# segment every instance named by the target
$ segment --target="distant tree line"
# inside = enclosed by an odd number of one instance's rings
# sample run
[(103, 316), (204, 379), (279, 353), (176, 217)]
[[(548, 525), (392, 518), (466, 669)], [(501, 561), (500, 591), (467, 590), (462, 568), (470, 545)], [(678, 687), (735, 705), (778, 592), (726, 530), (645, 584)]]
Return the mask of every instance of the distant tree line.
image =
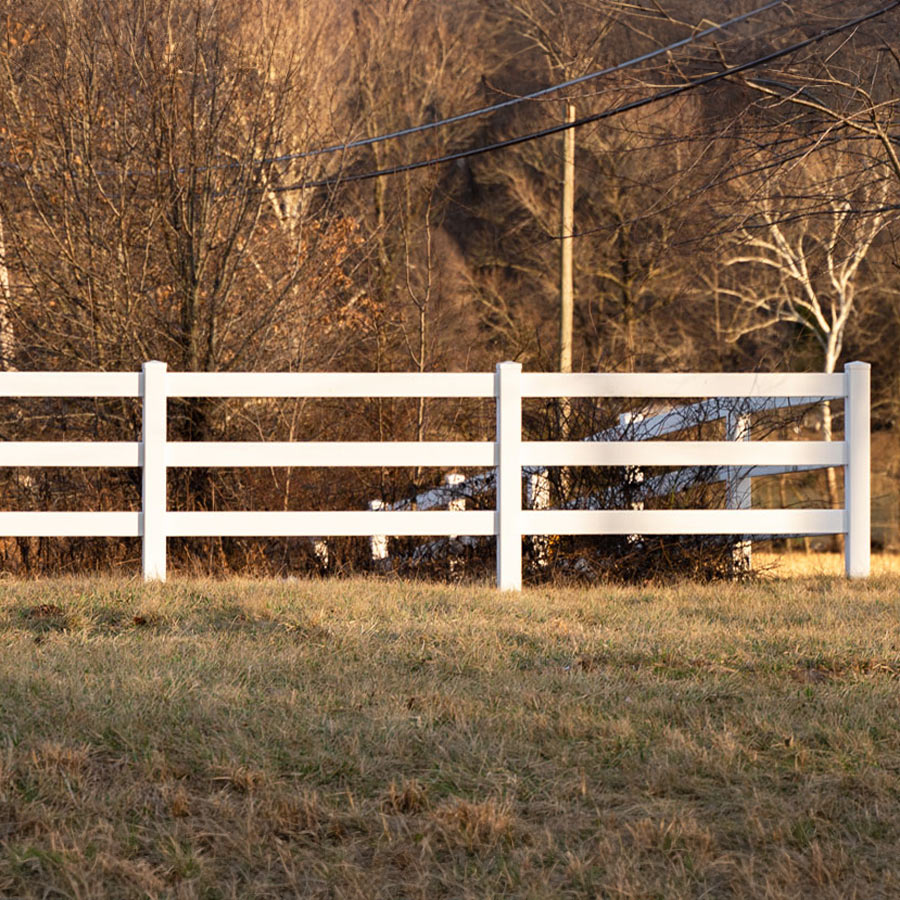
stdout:
[[(848, 20), (846, 4), (803, 1), (775, 6), (739, 24), (641, 64), (478, 117), (384, 141), (368, 140), (565, 82), (687, 37), (724, 12), (686, 0), (263, 0), (0, 0), (0, 369), (135, 370), (145, 359), (163, 359), (176, 370), (489, 370), (500, 359), (517, 359), (528, 369), (553, 370), (557, 355), (562, 137), (556, 135), (453, 162), (375, 178), (359, 176), (541, 130), (561, 122), (566, 100), (584, 117), (772, 53)], [(875, 428), (896, 434), (900, 408), (900, 128), (900, 10), (704, 87), (579, 128), (576, 137), (574, 365), (584, 371), (835, 369), (853, 357), (873, 362)], [(486, 406), (436, 401), (282, 402), (187, 400), (170, 404), (171, 439), (418, 439), (489, 437), (492, 413)], [(354, 474), (184, 470), (169, 476), (173, 509), (363, 507), (373, 496), (395, 501), (440, 478), (439, 472), (360, 469)], [(135, 439), (141, 410), (131, 401), (5, 401), (0, 401), (0, 439)], [(139, 472), (1, 472), (3, 508), (134, 508), (140, 493)], [(129, 563), (138, 551), (127, 541), (39, 541), (0, 541), (0, 564), (18, 571)], [(184, 544), (181, 557), (200, 566), (276, 568), (299, 565), (304, 547), (200, 540)], [(896, 485), (900, 454), (878, 463)], [(840, 425), (826, 406), (817, 425), (827, 434)], [(763, 3), (746, 1), (728, 6), (733, 17)], [(853, 16), (879, 8), (876, 2), (854, 5)], [(364, 557), (347, 542), (347, 566)], [(838, 483), (821, 484), (838, 503)]]

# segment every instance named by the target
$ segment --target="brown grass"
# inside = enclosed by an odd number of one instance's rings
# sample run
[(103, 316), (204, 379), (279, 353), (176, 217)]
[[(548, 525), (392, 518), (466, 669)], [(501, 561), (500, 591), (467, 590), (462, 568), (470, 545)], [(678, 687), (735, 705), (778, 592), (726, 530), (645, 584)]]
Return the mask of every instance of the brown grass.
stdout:
[(384, 582), (179, 582), (147, 588), (128, 581), (5, 582), (0, 592), (0, 897), (100, 898), (767, 897), (900, 897), (896, 847), (900, 838), (900, 578), (882, 575), (857, 585), (821, 576), (753, 584), (525, 591), (521, 596), (499, 595), (489, 588)]
[[(797, 576), (840, 576), (844, 574), (844, 558), (842, 554), (833, 552), (791, 553), (753, 552), (753, 567), (767, 575), (782, 578), (793, 578)], [(871, 565), (872, 574), (876, 576), (900, 575), (900, 554), (893, 553), (872, 554)]]

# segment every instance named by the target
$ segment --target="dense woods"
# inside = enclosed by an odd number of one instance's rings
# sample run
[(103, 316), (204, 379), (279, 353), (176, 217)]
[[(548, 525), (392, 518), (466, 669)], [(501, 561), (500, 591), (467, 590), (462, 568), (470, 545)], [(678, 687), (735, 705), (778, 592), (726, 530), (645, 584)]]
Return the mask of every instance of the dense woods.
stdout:
[[(672, 0), (261, 0), (1, 0), (0, 30), (0, 368), (134, 370), (151, 358), (180, 370), (489, 371), (499, 359), (515, 359), (534, 371), (558, 366), (562, 133), (443, 163), (375, 177), (369, 174), (492, 144), (560, 125), (567, 100), (581, 119), (633, 103), (634, 107), (575, 129), (574, 368), (582, 371), (836, 370), (855, 357), (873, 362), (876, 539), (896, 543), (900, 399), (900, 8), (779, 57), (777, 53), (888, 3), (784, 2), (708, 36), (685, 41), (725, 17), (721, 5)], [(184, 401), (171, 404), (172, 436), (181, 440), (487, 438), (493, 411), (473, 403)], [(440, 472), (360, 469), (351, 473), (186, 470), (169, 476), (172, 508), (362, 508), (374, 496), (396, 501), (433, 482)], [(134, 439), (140, 428), (140, 409), (129, 401), (0, 401), (0, 439)], [(2, 471), (4, 508), (137, 508), (139, 472)], [(85, 564), (130, 566), (138, 551), (128, 541), (20, 540), (2, 544), (3, 567), (22, 570)], [(317, 564), (310, 546), (185, 542), (181, 557), (200, 565), (291, 567)], [(680, 42), (682, 46), (620, 70), (518, 103), (521, 97)], [(775, 58), (685, 92), (636, 105), (671, 88), (771, 56)], [(375, 138), (490, 106), (491, 112), (382, 141)], [(584, 431), (621, 410), (587, 410), (569, 427)], [(350, 565), (365, 553), (350, 541), (329, 564)], [(828, 433), (842, 424), (828, 407), (811, 426)], [(552, 430), (552, 411), (535, 409), (534, 429)], [(801, 488), (828, 497), (821, 474)], [(763, 3), (727, 3), (732, 18)]]

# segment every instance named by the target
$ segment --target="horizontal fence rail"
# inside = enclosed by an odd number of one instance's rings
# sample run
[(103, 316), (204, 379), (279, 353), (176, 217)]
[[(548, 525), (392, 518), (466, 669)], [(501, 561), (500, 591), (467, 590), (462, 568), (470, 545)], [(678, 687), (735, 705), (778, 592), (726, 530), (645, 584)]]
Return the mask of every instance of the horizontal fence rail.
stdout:
[[(140, 397), (143, 406), (141, 442), (0, 442), (0, 465), (30, 467), (139, 467), (143, 471), (141, 512), (0, 512), (0, 534), (10, 536), (105, 536), (142, 538), (142, 564), (145, 580), (166, 578), (166, 537), (377, 536), (495, 536), (497, 540), (497, 583), (502, 590), (521, 588), (523, 535), (794, 535), (845, 534), (846, 571), (851, 578), (869, 574), (870, 366), (851, 362), (842, 374), (579, 374), (523, 373), (517, 363), (500, 363), (494, 373), (168, 373), (165, 363), (147, 362), (140, 373), (0, 373), (0, 397)], [(171, 397), (348, 398), (399, 397), (493, 398), (497, 404), (495, 441), (467, 442), (168, 442), (166, 401)], [(439, 467), (482, 467), (494, 470), (468, 481), (482, 489), (496, 488), (495, 510), (465, 510), (453, 503), (453, 488), (437, 488), (422, 495), (418, 510), (405, 501), (389, 509), (375, 500), (367, 511), (301, 511), (179, 512), (166, 509), (166, 472), (169, 467), (342, 467), (423, 465)], [(522, 477), (551, 466), (616, 466), (634, 473), (641, 466), (680, 468), (647, 480), (646, 485), (674, 491), (685, 474), (705, 472), (710, 479), (729, 482), (729, 509), (656, 510), (599, 508), (595, 497), (586, 508), (522, 509)], [(522, 441), (523, 398), (708, 398), (673, 411), (635, 420), (582, 441)], [(750, 509), (749, 476), (842, 465), (846, 474), (844, 509)], [(778, 409), (823, 401), (845, 400), (845, 438), (841, 441), (751, 441), (746, 416), (768, 403)], [(692, 427), (700, 416), (729, 419), (729, 441), (657, 440)], [(740, 417), (720, 398), (743, 398)]]
[(27, 397), (138, 397), (142, 395), (144, 373), (44, 372), (2, 372), (0, 376), (0, 397), (22, 398)]
[(827, 466), (843, 466), (848, 460), (843, 442), (782, 441), (748, 442), (720, 441), (652, 441), (638, 442), (623, 441), (615, 442), (522, 442), (521, 460), (525, 465), (556, 466), (615, 466), (756, 465), (774, 464), (780, 462), (795, 464), (819, 464)]
[(488, 373), (350, 373), (167, 373), (167, 396), (183, 397), (384, 398), (388, 397), (467, 398), (490, 398), (494, 396), (494, 375)]
[(458, 466), (482, 467), (496, 465), (496, 444), (492, 442), (358, 442), (236, 442), (168, 443), (166, 449), (166, 464), (174, 467), (241, 466), (264, 467), (275, 466), (298, 467), (435, 466), (445, 467)]
[(167, 512), (165, 518), (168, 535), (181, 537), (218, 536), (301, 536), (310, 537), (323, 535), (356, 536), (371, 536), (374, 529), (385, 535), (398, 536), (466, 534), (484, 536), (496, 534), (494, 511), (411, 511), (265, 512), (253, 511), (231, 512)]
[(806, 373), (772, 374), (718, 373), (688, 374), (652, 373), (648, 374), (574, 373), (522, 373), (522, 396), (547, 398), (564, 397), (673, 398), (713, 397), (792, 397), (815, 396), (821, 399), (837, 399), (845, 396), (845, 382), (843, 374), (812, 374)]
[(5, 466), (32, 467), (141, 467), (143, 458), (143, 448), (140, 442), (71, 442), (67, 441), (53, 442), (22, 441), (18, 442), (3, 442), (0, 446), (0, 461)]
[(0, 512), (0, 535), (12, 537), (143, 537), (142, 512), (7, 512)]
[(844, 512), (840, 510), (812, 510), (808, 509), (647, 510), (522, 510), (523, 534), (536, 535), (550, 534), (591, 535), (597, 534), (626, 535), (636, 533), (658, 535), (808, 534), (812, 535), (841, 533), (844, 529)]

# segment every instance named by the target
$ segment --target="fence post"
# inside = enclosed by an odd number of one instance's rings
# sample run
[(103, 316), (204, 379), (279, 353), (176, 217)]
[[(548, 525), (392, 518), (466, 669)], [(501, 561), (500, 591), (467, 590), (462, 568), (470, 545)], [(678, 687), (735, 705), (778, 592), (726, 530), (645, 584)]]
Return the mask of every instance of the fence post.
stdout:
[[(551, 485), (547, 468), (542, 468), (530, 471), (526, 484), (526, 505), (528, 509), (537, 510), (546, 510), (551, 508)], [(551, 539), (549, 535), (534, 535), (531, 539), (531, 543), (534, 564), (539, 568), (544, 569), (549, 565)]]
[(848, 461), (845, 467), (845, 570), (848, 578), (863, 578), (870, 574), (870, 391), (870, 364), (854, 362), (845, 365), (846, 394), (845, 403), (845, 439)]
[[(452, 498), (448, 500), (447, 507), (448, 511), (464, 511), (466, 507), (466, 498), (458, 493), (466, 481), (465, 475), (458, 473), (447, 473), (444, 478), (444, 484)], [(451, 575), (456, 575), (459, 567), (459, 560), (454, 557), (451, 544), (459, 540), (459, 535), (452, 534), (447, 536), (447, 547), (448, 567)]]
[(497, 538), (497, 585), (500, 590), (521, 591), (522, 581), (521, 510), (521, 458), (520, 453), (522, 418), (521, 363), (504, 362), (497, 364), (495, 378), (497, 462), (496, 532)]
[(312, 547), (315, 558), (321, 570), (328, 570), (330, 563), (330, 556), (329, 547), (327, 541), (320, 537), (315, 537), (311, 539), (312, 541)]
[[(387, 535), (372, 535), (369, 537), (370, 553), (370, 557), (374, 565), (378, 567), (387, 567), (389, 558), (388, 541)], [(375, 511), (386, 510), (386, 503), (380, 499), (376, 499), (368, 501), (368, 506), (369, 510)]]
[(166, 362), (151, 361), (143, 363), (141, 380), (142, 414), (142, 563), (144, 581), (166, 581), (166, 461), (167, 415)]
[[(728, 477), (726, 491), (726, 509), (752, 509), (752, 480), (746, 468), (732, 467), (728, 470)], [(730, 441), (751, 441), (751, 423), (749, 413), (739, 412), (732, 409), (728, 411), (726, 418), (726, 439)], [(734, 573), (749, 572), (752, 561), (752, 542), (742, 538), (733, 544), (732, 555)]]
[[(448, 511), (464, 511), (466, 508), (466, 498), (458, 492), (466, 481), (466, 476), (460, 473), (447, 473), (444, 478), (444, 484), (447, 489), (450, 497), (447, 504)], [(454, 540), (458, 538), (458, 535), (448, 535), (449, 540)]]
[[(643, 499), (634, 500), (635, 488), (643, 484), (645, 479), (645, 472), (640, 466), (630, 465), (625, 467), (622, 495), (632, 510), (639, 511), (646, 507)], [(636, 427), (640, 425), (645, 419), (645, 414), (629, 411), (619, 415), (620, 439), (634, 440)], [(635, 533), (627, 535), (626, 540), (629, 545), (641, 545), (643, 535)]]

